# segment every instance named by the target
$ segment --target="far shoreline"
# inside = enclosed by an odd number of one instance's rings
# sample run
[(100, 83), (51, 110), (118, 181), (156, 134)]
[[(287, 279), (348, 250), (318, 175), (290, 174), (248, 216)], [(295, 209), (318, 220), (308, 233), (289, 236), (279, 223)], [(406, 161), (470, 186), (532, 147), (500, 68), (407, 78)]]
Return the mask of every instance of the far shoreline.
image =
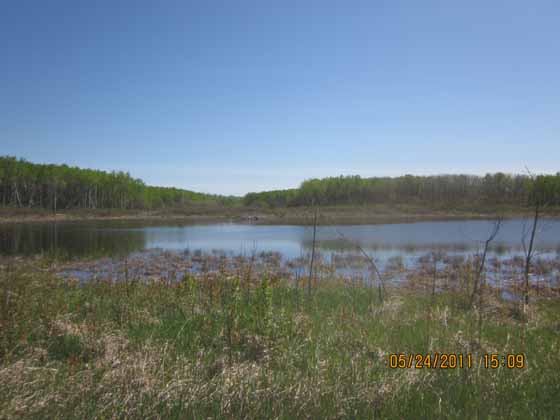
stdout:
[[(194, 224), (223, 223), (243, 223), (261, 225), (313, 225), (313, 209), (300, 207), (268, 209), (225, 207), (223, 208), (195, 209), (173, 209), (161, 211), (120, 210), (110, 209), (80, 210), (65, 210), (54, 213), (40, 209), (26, 209), (6, 208), (0, 209), (0, 225), (66, 222), (99, 222), (108, 221), (143, 222), (153, 224), (175, 223)], [(517, 209), (511, 208), (485, 209), (481, 211), (461, 209), (431, 209), (396, 206), (392, 207), (380, 205), (376, 206), (333, 206), (317, 208), (319, 225), (344, 225), (408, 223), (434, 221), (473, 220), (491, 220), (500, 216), (505, 219), (532, 217), (532, 212), (530, 208)], [(556, 219), (560, 218), (560, 209), (554, 208), (542, 213), (540, 217)]]

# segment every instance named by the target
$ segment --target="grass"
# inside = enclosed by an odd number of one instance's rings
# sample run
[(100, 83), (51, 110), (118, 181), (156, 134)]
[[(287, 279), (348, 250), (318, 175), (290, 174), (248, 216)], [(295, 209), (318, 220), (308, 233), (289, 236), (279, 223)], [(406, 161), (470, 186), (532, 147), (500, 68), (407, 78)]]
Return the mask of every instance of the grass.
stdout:
[(174, 207), (150, 210), (146, 209), (112, 209), (108, 208), (90, 209), (58, 209), (55, 215), (52, 210), (37, 208), (0, 207), (0, 224), (16, 223), (65, 221), (69, 222), (76, 221), (114, 220), (127, 221), (140, 221), (158, 223), (163, 219), (181, 221), (219, 220), (227, 218), (236, 218), (243, 217), (248, 209), (235, 205), (228, 206), (217, 203), (192, 203), (183, 207)]
[[(478, 313), (468, 305), (468, 294), (448, 290), (435, 295), (410, 288), (392, 289), (382, 303), (371, 288), (326, 280), (314, 288), (312, 298), (275, 276), (264, 276), (256, 281), (226, 273), (185, 277), (179, 284), (127, 282), (118, 283), (92, 282), (82, 286), (61, 281), (41, 261), (3, 269), (0, 275), (0, 418), (424, 418), (554, 418), (558, 416), (560, 383), (560, 299), (544, 298), (531, 305), (528, 319), (517, 311), (515, 304), (487, 296), (480, 340), (478, 336)], [(388, 362), (390, 353), (473, 353), (473, 368), (453, 369), (391, 369)], [(483, 353), (507, 354), (524, 352), (528, 363), (524, 369), (486, 368), (478, 363)]]
[[(155, 210), (124, 209), (59, 209), (56, 214), (46, 209), (0, 207), (0, 224), (39, 222), (113, 220), (150, 222), (156, 224), (165, 221), (174, 221), (180, 223), (199, 222), (204, 221), (211, 222), (229, 220), (262, 224), (309, 224), (313, 213), (307, 206), (293, 207), (248, 207), (240, 204), (226, 205), (215, 203), (193, 203), (184, 207), (159, 209)], [(319, 210), (319, 225), (338, 224), (367, 224), (398, 223), (441, 220), (492, 219), (498, 214), (506, 218), (524, 217), (531, 216), (533, 208), (508, 205), (490, 206), (479, 203), (456, 203), (452, 206), (448, 205), (434, 205), (402, 203), (380, 204), (321, 206)], [(560, 217), (560, 207), (548, 207), (544, 216), (555, 218)]]
[[(406, 203), (382, 203), (378, 204), (324, 206), (319, 207), (319, 224), (325, 225), (334, 224), (370, 224), (403, 223), (426, 221), (478, 219), (493, 219), (498, 215), (508, 218), (513, 218), (530, 216), (532, 209), (527, 207), (509, 205), (491, 206), (480, 203), (456, 203), (452, 205), (436, 204), (431, 205)], [(270, 208), (263, 216), (259, 223), (310, 224), (312, 217), (312, 211), (306, 207)], [(556, 218), (560, 215), (559, 208), (552, 207), (547, 209), (546, 216)]]

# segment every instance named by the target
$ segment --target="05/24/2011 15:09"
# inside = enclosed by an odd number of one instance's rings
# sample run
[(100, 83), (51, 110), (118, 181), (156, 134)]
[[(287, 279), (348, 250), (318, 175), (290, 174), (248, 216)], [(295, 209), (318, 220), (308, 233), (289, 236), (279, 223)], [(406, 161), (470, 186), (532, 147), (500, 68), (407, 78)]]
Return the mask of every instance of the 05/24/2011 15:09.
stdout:
[(522, 369), (526, 367), (526, 358), (524, 353), (511, 354), (485, 353), (474, 357), (471, 353), (433, 353), (419, 354), (391, 353), (388, 358), (388, 363), (390, 368), (395, 369), (416, 368), (414, 369), (448, 369), (480, 367), (488, 369), (496, 369), (500, 367), (511, 369)]

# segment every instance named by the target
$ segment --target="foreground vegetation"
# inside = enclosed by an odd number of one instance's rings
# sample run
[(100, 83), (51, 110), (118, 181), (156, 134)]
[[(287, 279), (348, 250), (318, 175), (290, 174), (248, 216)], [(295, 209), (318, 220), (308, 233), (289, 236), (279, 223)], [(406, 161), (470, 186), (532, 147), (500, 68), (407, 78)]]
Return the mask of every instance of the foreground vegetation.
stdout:
[[(513, 301), (503, 301), (489, 288), (485, 289), (483, 305), (470, 305), (468, 291), (458, 284), (436, 289), (424, 287), (421, 272), (415, 278), (415, 284), (389, 290), (380, 302), (377, 289), (335, 278), (314, 284), (311, 296), (306, 296), (304, 284), (295, 285), (275, 273), (251, 273), (249, 264), (245, 271), (190, 274), (177, 283), (162, 279), (146, 282), (132, 281), (126, 272), (122, 282), (94, 281), (81, 285), (59, 279), (53, 260), (4, 260), (0, 277), (0, 417), (141, 418), (554, 418), (559, 412), (560, 326), (560, 300), (550, 294), (532, 302), (526, 315)], [(426, 353), (431, 352), (473, 353), (472, 369), (390, 369), (388, 359), (390, 353)], [(479, 358), (483, 353), (522, 353), (526, 355), (527, 367), (518, 369), (480, 367)]]

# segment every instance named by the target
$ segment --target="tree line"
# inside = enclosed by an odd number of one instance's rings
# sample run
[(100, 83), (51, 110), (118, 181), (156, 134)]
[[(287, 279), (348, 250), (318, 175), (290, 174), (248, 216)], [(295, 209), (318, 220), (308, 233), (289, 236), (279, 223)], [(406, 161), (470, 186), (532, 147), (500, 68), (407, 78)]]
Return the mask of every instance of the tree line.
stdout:
[(0, 156), (0, 206), (41, 208), (54, 210), (79, 208), (90, 209), (157, 209), (175, 207), (185, 207), (196, 203), (228, 205), (242, 204), (253, 207), (284, 207), (318, 205), (362, 205), (382, 203), (391, 204), (408, 204), (435, 207), (465, 205), (473, 206), (532, 205), (537, 201), (547, 205), (560, 206), (560, 172), (553, 175), (516, 175), (497, 173), (483, 176), (459, 175), (380, 177), (341, 176), (306, 180), (298, 188), (251, 193), (246, 194), (243, 198), (205, 194), (182, 189), (151, 186), (125, 172), (110, 172), (51, 164), (38, 164), (8, 156)]
[(243, 201), (246, 206), (279, 207), (321, 205), (362, 205), (379, 203), (398, 204), (415, 204), (429, 206), (454, 206), (459, 205), (482, 206), (492, 206), (509, 205), (522, 206), (531, 205), (536, 200), (552, 205), (560, 206), (560, 172), (553, 175), (513, 175), (501, 173), (496, 173), (483, 176), (461, 175), (418, 176), (408, 175), (393, 178), (387, 177), (379, 177), (363, 178), (359, 176), (342, 176), (305, 180), (298, 189), (279, 190), (245, 194)]
[(18, 207), (41, 208), (54, 210), (82, 208), (87, 209), (157, 209), (169, 207), (180, 207), (195, 203), (230, 204), (235, 198), (199, 193), (183, 189), (147, 186), (142, 180), (131, 177), (129, 173), (121, 172), (107, 172), (99, 170), (85, 169), (63, 165), (33, 163), (10, 156), (1, 156), (0, 161), (0, 205), (7, 207)]

